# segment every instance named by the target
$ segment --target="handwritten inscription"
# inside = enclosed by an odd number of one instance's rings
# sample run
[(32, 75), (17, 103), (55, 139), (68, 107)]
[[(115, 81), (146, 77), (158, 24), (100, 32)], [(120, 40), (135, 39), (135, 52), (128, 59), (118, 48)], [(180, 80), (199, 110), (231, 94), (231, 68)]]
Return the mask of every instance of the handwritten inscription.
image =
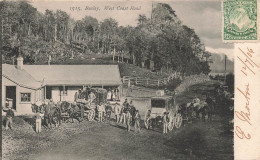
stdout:
[[(235, 108), (235, 116), (241, 121), (247, 125), (252, 126), (251, 118), (250, 105), (250, 95), (251, 97), (250, 90), (250, 84), (248, 81), (249, 76), (255, 76), (257, 72), (255, 71), (260, 68), (259, 67), (255, 62), (254, 59), (254, 53), (253, 49), (246, 48), (248, 49), (244, 50), (240, 49), (242, 48), (238, 48), (239, 50), (242, 54), (242, 56), (237, 56), (238, 60), (242, 63), (242, 67), (241, 67), (240, 71), (244, 77), (244, 85), (240, 86), (239, 85), (236, 89), (238, 90), (238, 94), (242, 95), (243, 99), (242, 100), (244, 101), (243, 108), (240, 109), (242, 110), (236, 110)], [(251, 139), (251, 134), (245, 129), (241, 128), (241, 126), (235, 126), (234, 131), (235, 129), (235, 135), (240, 139)]]
[(251, 48), (250, 50), (248, 47), (246, 52), (244, 51), (240, 48), (238, 49), (243, 53), (244, 57), (241, 57), (237, 56), (237, 57), (243, 64), (243, 66), (241, 70), (240, 70), (246, 77), (248, 74), (247, 70), (248, 70), (253, 74), (255, 75), (255, 70), (254, 72), (255, 67), (259, 68), (259, 66), (254, 62), (253, 57), (254, 52)]
[(246, 87), (246, 91), (243, 91), (239, 88), (237, 88), (239, 92), (243, 95), (246, 101), (245, 104), (244, 108), (246, 109), (246, 112), (242, 111), (235, 111), (235, 115), (241, 120), (248, 123), (250, 125), (251, 125), (250, 118), (250, 106), (249, 108), (250, 102), (250, 97), (249, 88), (249, 84), (247, 84)]

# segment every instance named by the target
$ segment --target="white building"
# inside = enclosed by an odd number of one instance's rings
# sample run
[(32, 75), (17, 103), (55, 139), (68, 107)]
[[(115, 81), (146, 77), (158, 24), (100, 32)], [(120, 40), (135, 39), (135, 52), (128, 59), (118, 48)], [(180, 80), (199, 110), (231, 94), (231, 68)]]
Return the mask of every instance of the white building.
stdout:
[(74, 96), (77, 91), (85, 86), (97, 87), (101, 87), (106, 89), (111, 88), (118, 88), (121, 94), (122, 92), (122, 84), (119, 69), (117, 65), (23, 65), (23, 60), (20, 56), (17, 60), (17, 66), (6, 64), (2, 64), (2, 106), (4, 106), (7, 98), (12, 99), (13, 101), (13, 107), (17, 112), (17, 114), (28, 114), (32, 113), (31, 108), (31, 103), (41, 102), (45, 99), (53, 99), (55, 102), (60, 101), (74, 101)]

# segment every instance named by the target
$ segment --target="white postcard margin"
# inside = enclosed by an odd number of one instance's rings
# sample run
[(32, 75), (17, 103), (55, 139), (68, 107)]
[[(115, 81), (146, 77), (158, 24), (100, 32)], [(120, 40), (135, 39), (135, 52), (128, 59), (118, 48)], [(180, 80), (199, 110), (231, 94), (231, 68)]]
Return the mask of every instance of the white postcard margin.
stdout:
[(235, 95), (234, 118), (234, 154), (235, 160), (260, 160), (260, 43), (235, 43), (234, 51), (235, 71)]

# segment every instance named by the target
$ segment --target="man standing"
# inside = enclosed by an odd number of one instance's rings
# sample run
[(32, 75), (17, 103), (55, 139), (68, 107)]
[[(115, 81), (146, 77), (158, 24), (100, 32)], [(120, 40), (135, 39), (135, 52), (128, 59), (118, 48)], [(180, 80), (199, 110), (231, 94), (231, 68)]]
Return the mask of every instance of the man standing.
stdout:
[(167, 131), (168, 122), (167, 118), (167, 114), (168, 113), (164, 112), (163, 119), (163, 134), (166, 134), (168, 130)]
[(103, 121), (103, 113), (104, 109), (102, 108), (104, 108), (102, 103), (101, 103), (97, 106), (98, 114), (98, 121), (101, 122)]
[(39, 112), (37, 109), (37, 112), (35, 116), (35, 121), (36, 119), (35, 123), (36, 121), (36, 133), (40, 133), (41, 131), (41, 117)]
[(78, 99), (78, 92), (75, 92), (74, 97), (74, 98), (75, 103)]
[(140, 122), (141, 118), (138, 110), (136, 110), (134, 118), (134, 123), (135, 133), (137, 129), (138, 130), (140, 134), (141, 131), (140, 130)]
[(132, 117), (133, 126), (135, 123), (134, 120), (135, 122), (135, 117), (134, 119), (135, 115), (136, 109), (134, 105), (132, 100), (131, 99), (129, 106), (130, 113)]
[(116, 102), (115, 108), (115, 112), (116, 122), (119, 123), (120, 117), (121, 108), (119, 104), (117, 103)]
[(8, 130), (10, 124), (10, 128), (13, 129), (13, 125), (12, 127), (13, 121), (12, 120), (14, 116), (14, 113), (11, 107), (12, 106), (8, 106), (7, 110), (3, 110), (6, 111), (6, 125), (5, 130)]
[(126, 114), (129, 109), (129, 107), (128, 109), (129, 105), (127, 101), (127, 100), (126, 98), (124, 103), (123, 104), (122, 108), (121, 112), (122, 110), (121, 119), (121, 123), (124, 123), (125, 125), (126, 121)]
[(131, 115), (129, 110), (127, 110), (126, 117), (126, 118), (127, 131), (129, 131), (131, 130), (131, 124), (130, 126), (131, 122), (131, 118), (132, 120)]
[(81, 93), (82, 93), (81, 89), (79, 89), (78, 94), (78, 99), (83, 99), (81, 97)]

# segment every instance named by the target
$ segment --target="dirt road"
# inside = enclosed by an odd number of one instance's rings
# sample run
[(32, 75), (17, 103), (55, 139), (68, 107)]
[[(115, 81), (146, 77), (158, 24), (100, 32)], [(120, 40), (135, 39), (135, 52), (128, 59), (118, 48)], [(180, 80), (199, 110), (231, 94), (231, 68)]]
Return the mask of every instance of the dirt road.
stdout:
[[(223, 134), (223, 124), (216, 116), (214, 122), (210, 123), (203, 123), (197, 122), (193, 124), (187, 124), (179, 129), (176, 129), (166, 135), (162, 135), (160, 127), (155, 130), (147, 130), (142, 128), (141, 133), (134, 133), (133, 129), (128, 133), (124, 125), (113, 122), (100, 123), (95, 121), (93, 122), (83, 121), (83, 123), (65, 124), (61, 127), (50, 130), (43, 130), (43, 132), (37, 135), (36, 133), (19, 136), (19, 140), (23, 139), (23, 143), (20, 144), (28, 147), (24, 148), (20, 146), (16, 152), (10, 154), (2, 159), (22, 159), (57, 160), (99, 159), (217, 159), (232, 159), (233, 157), (232, 140), (229, 135)], [(45, 148), (40, 146), (45, 144)]]
[(167, 141), (168, 136), (164, 136), (160, 133), (146, 130), (142, 130), (142, 133), (127, 132), (124, 125), (118, 125), (115, 123), (100, 123), (96, 122), (95, 127), (91, 128), (87, 131), (83, 132), (80, 134), (74, 136), (67, 140), (55, 145), (48, 150), (38, 154), (29, 156), (29, 159), (38, 159), (42, 160), (53, 159), (61, 159), (59, 160), (68, 159), (172, 159), (175, 155), (175, 149), (167, 147), (168, 146), (163, 144)]

